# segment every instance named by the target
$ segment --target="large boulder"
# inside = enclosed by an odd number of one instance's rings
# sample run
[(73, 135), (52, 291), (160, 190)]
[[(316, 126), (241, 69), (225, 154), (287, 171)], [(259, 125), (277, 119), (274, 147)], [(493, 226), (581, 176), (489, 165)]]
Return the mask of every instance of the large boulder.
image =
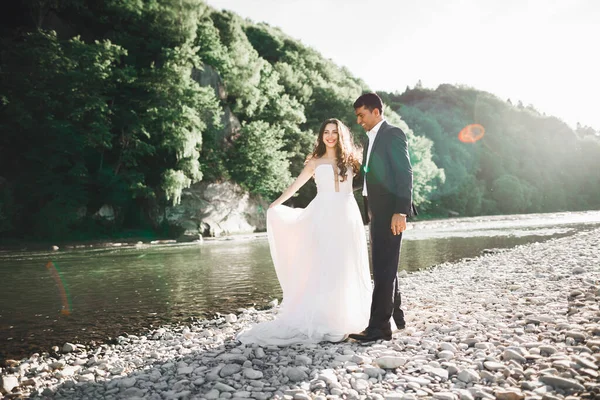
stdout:
[(266, 211), (268, 204), (258, 196), (253, 196), (236, 184), (231, 182), (213, 183), (200, 182), (183, 191), (180, 205), (166, 208), (166, 217), (169, 223), (178, 226), (184, 230), (183, 238), (197, 239), (201, 236), (208, 237), (215, 237), (228, 235), (249, 233), (266, 230)]
[[(108, 221), (114, 221), (115, 219), (115, 212), (112, 206), (107, 204), (104, 204), (94, 215), (96, 218)], [(86, 214), (85, 213), (83, 209), (79, 209), (77, 213), (78, 217), (79, 217)]]

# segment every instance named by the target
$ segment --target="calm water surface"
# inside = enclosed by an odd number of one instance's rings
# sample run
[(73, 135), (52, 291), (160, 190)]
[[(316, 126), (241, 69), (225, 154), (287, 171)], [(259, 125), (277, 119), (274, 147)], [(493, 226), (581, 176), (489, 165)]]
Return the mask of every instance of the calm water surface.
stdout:
[[(253, 239), (205, 242), (201, 245), (180, 245), (160, 246), (150, 245), (52, 251), (0, 251), (0, 359), (26, 356), (35, 351), (47, 351), (51, 345), (62, 345), (65, 341), (82, 342), (99, 341), (127, 332), (142, 332), (152, 326), (185, 320), (190, 317), (209, 317), (217, 313), (235, 312), (238, 308), (252, 306), (263, 307), (272, 299), (282, 297), (272, 264), (266, 239), (260, 236)], [(600, 211), (590, 212), (467, 218), (419, 222), (404, 234), (400, 269), (412, 271), (438, 264), (476, 256), (484, 249), (513, 247), (517, 245), (571, 235), (579, 231), (600, 227)], [(60, 278), (45, 266), (51, 260), (60, 272)], [(60, 314), (63, 307), (70, 311), (69, 315)]]

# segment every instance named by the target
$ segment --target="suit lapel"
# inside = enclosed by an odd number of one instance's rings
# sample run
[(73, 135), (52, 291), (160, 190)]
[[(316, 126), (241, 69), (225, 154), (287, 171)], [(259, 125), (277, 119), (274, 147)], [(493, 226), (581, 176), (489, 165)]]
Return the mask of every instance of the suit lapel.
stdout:
[[(372, 158), (376, 151), (378, 145), (381, 141), (381, 137), (383, 132), (387, 127), (388, 126), (387, 121), (383, 121), (383, 122), (378, 131), (373, 144), (370, 155), (369, 162), (373, 159)], [(368, 170), (368, 165), (367, 168)]]
[(363, 152), (362, 163), (363, 171), (367, 164), (367, 158), (369, 141), (368, 136), (367, 138), (363, 143)]
[[(380, 141), (382, 133), (388, 125), (386, 121), (383, 122), (379, 129), (373, 144), (370, 155), (369, 160), (369, 165), (372, 160), (372, 158), (375, 152), (377, 145)], [(369, 166), (367, 163), (368, 148), (369, 144), (369, 138), (364, 142), (363, 149), (363, 162), (362, 166), (363, 174), (364, 175), (368, 174), (369, 170)]]
[(380, 144), (381, 140), (380, 141), (383, 132), (387, 127), (388, 126), (387, 121), (383, 121), (383, 122), (378, 131), (376, 137), (374, 141), (372, 150), (371, 151), (371, 156), (376, 149), (379, 142)]

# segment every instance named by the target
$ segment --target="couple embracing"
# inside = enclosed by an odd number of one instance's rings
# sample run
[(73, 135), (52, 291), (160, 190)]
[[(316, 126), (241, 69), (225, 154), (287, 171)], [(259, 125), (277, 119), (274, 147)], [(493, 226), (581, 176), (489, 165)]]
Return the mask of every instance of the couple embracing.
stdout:
[[(237, 338), (243, 343), (257, 343), (263, 345), (285, 345), (326, 341), (337, 342), (350, 338), (357, 341), (391, 340), (393, 331), (405, 327), (397, 275), (402, 233), (406, 228), (406, 218), (416, 213), (412, 203), (412, 172), (405, 133), (400, 129), (387, 123), (383, 116), (383, 102), (376, 93), (365, 93), (355, 101), (354, 108), (358, 123), (367, 131), (368, 141), (364, 143), (362, 156), (355, 148), (348, 128), (338, 119), (329, 119), (322, 124), (315, 147), (300, 175), (270, 207), (267, 213), (267, 232), (272, 258), (283, 293), (281, 309), (274, 320), (259, 323), (240, 333)], [(313, 176), (317, 186), (317, 195), (306, 208), (292, 208), (282, 205)], [(369, 268), (369, 256), (363, 221), (352, 191), (362, 188), (365, 204), (365, 223), (370, 223), (371, 255), (373, 279), (372, 285)]]

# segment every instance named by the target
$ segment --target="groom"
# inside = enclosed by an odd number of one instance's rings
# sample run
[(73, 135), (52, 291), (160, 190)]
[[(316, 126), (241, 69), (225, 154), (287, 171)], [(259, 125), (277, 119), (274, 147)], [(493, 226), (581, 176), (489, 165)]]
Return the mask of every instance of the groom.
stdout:
[(383, 104), (381, 99), (376, 93), (365, 93), (355, 101), (354, 106), (357, 122), (367, 131), (368, 141), (364, 143), (363, 163), (361, 176), (367, 224), (370, 219), (370, 230), (374, 287), (369, 324), (365, 330), (359, 333), (350, 334), (349, 338), (359, 341), (391, 340), (392, 334), (390, 319), (393, 317), (398, 329), (403, 329), (405, 325), (404, 313), (401, 308), (401, 296), (399, 291), (397, 274), (402, 237), (402, 233), (406, 228), (406, 218), (417, 214), (412, 202), (412, 169), (408, 152), (406, 134), (399, 128), (388, 124), (383, 116)]

